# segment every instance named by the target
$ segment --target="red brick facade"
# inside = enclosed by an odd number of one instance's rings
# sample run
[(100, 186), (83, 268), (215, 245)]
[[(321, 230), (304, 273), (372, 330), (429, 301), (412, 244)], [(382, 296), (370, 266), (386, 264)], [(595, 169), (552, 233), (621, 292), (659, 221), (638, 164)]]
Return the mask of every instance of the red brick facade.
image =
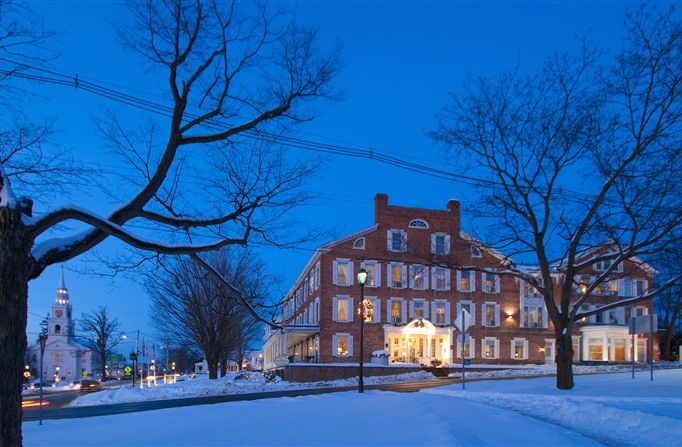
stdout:
[[(462, 362), (457, 350), (461, 334), (453, 324), (462, 303), (472, 312), (473, 324), (468, 333), (472, 340), (469, 356), (475, 364), (507, 364), (544, 363), (553, 358), (553, 330), (545, 310), (537, 308), (537, 298), (528, 297), (520, 281), (510, 276), (490, 277), (479, 271), (471, 271), (473, 291), (462, 291), (457, 271), (472, 267), (494, 270), (502, 268), (505, 260), (502, 255), (485, 247), (460, 230), (460, 203), (454, 200), (448, 201), (446, 210), (433, 210), (389, 205), (386, 194), (377, 194), (375, 201), (375, 225), (321, 247), (311, 259), (292, 288), (283, 315), (287, 336), (278, 348), (266, 345), (266, 359), (284, 355), (295, 361), (327, 363), (358, 363), (360, 320), (357, 310), (361, 291), (356, 281), (356, 274), (365, 262), (376, 261), (374, 273), (375, 288), (368, 283), (364, 288), (365, 296), (375, 299), (375, 321), (364, 323), (365, 362), (370, 362), (373, 351), (389, 350), (389, 362), (414, 363), (432, 362), (436, 356), (444, 365)], [(616, 345), (600, 347), (594, 339), (581, 340), (580, 325), (575, 331), (576, 359), (597, 359), (605, 349), (604, 359), (620, 360), (624, 342), (620, 334)], [(621, 309), (610, 314), (613, 321), (597, 321), (610, 315), (593, 318), (585, 324), (610, 323), (619, 335), (629, 313)], [(422, 332), (436, 335), (395, 338), (408, 331), (407, 324), (421, 318), (430, 322)], [(641, 268), (626, 263), (625, 274), (645, 282), (641, 284), (628, 280), (628, 287), (646, 287), (648, 278)], [(622, 292), (623, 282), (613, 282), (619, 289), (595, 298), (591, 304), (608, 302)], [(396, 237), (391, 231), (400, 232), (402, 241), (391, 245)], [(443, 273), (434, 270), (446, 268), (447, 284), (443, 287)], [(391, 270), (391, 263), (403, 263), (405, 267)], [(649, 303), (640, 305), (643, 313), (651, 310)], [(390, 274), (402, 270), (403, 278)], [(400, 313), (401, 321), (396, 318), (392, 311)]]

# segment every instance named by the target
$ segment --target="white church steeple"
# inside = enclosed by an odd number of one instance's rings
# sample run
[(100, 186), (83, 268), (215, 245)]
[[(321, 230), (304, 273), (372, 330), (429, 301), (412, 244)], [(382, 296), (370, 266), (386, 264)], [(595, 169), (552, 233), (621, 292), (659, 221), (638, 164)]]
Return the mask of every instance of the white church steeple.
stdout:
[(62, 264), (61, 269), (59, 283), (56, 292), (56, 298), (52, 308), (52, 316), (48, 320), (48, 332), (49, 336), (63, 336), (69, 338), (75, 336), (75, 325), (72, 319), (72, 310), (69, 298), (68, 290), (66, 287), (64, 273), (64, 267)]

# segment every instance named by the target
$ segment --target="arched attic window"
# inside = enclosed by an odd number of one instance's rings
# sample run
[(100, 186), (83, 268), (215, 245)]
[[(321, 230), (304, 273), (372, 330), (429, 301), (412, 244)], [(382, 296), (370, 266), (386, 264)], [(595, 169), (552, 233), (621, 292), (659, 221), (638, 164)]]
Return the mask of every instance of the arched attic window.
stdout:
[(353, 249), (365, 249), (365, 237), (359, 237), (361, 238), (357, 238), (353, 243)]
[(428, 223), (425, 220), (421, 219), (412, 219), (407, 227), (411, 228), (424, 229), (428, 229), (429, 227)]

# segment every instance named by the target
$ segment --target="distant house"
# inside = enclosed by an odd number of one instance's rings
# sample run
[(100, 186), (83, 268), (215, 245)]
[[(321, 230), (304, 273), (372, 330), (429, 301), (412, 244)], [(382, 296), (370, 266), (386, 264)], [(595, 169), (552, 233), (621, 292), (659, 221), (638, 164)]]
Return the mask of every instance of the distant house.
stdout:
[[(65, 284), (64, 272), (62, 268), (55, 301), (52, 306), (52, 311), (47, 320), (47, 341), (44, 354), (43, 367), (43, 380), (56, 382), (63, 381), (70, 381), (92, 375), (95, 368), (93, 352), (76, 340), (75, 327), (68, 291)], [(32, 369), (39, 372), (40, 364), (40, 346), (37, 342), (27, 349), (28, 362)]]
[[(495, 269), (503, 269), (508, 259), (461, 230), (459, 201), (449, 200), (446, 211), (388, 205), (388, 195), (376, 194), (374, 225), (323, 245), (313, 254), (286, 296), (279, 321), (284, 328), (268, 331), (263, 350), (264, 370), (273, 369), (293, 363), (350, 364), (359, 362), (359, 310), (360, 291), (355, 275), (363, 267), (369, 275), (364, 290), (369, 315), (364, 324), (364, 362), (370, 363), (372, 355), (379, 356), (389, 365), (444, 366), (460, 363), (464, 359), (477, 364), (524, 364), (554, 363), (555, 353), (554, 331), (543, 299), (530, 285), (513, 277), (495, 274)], [(597, 314), (576, 324), (573, 340), (575, 361), (626, 361), (631, 359), (632, 338), (628, 336), (626, 322), (630, 317), (651, 313), (651, 300)], [(655, 272), (644, 263), (627, 261), (617, 268), (612, 279), (596, 290), (585, 310), (646, 291)], [(574, 290), (577, 300), (579, 289), (592, 281), (606, 266), (596, 264), (580, 275)], [(646, 336), (635, 336), (635, 360), (646, 360), (648, 347)], [(463, 340), (454, 320), (464, 311), (470, 316), (471, 326)], [(562, 273), (558, 266), (554, 274), (558, 279)], [(484, 273), (470, 268), (489, 270)]]

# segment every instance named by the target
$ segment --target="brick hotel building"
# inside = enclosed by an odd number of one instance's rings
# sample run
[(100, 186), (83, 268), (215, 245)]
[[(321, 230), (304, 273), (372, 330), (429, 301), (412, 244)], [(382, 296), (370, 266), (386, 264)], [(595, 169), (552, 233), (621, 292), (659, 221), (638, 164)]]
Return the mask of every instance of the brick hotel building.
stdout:
[[(513, 277), (469, 270), (448, 269), (444, 266), (473, 266), (492, 270), (503, 267), (506, 257), (472, 238), (460, 229), (460, 203), (454, 200), (448, 201), (446, 210), (434, 210), (388, 205), (388, 195), (378, 193), (375, 198), (375, 223), (370, 227), (324, 245), (316, 250), (288, 293), (280, 318), (284, 328), (267, 332), (263, 353), (265, 369), (274, 369), (286, 362), (330, 364), (359, 362), (359, 318), (357, 307), (360, 297), (360, 288), (356, 282), (356, 274), (361, 267), (369, 273), (364, 297), (372, 301), (371, 317), (365, 321), (365, 362), (370, 362), (373, 353), (382, 352), (389, 365), (447, 366), (461, 363), (462, 355), (473, 364), (537, 364), (554, 362), (554, 335), (543, 300), (533, 288)], [(575, 361), (626, 361), (631, 359), (631, 342), (626, 323), (630, 315), (643, 315), (651, 312), (651, 301), (633, 307), (613, 309), (593, 316), (576, 326), (573, 337)], [(655, 271), (642, 263), (627, 262), (618, 268), (618, 278), (597, 289), (588, 309), (624, 296), (633, 296), (646, 290)], [(461, 335), (453, 321), (465, 309), (474, 317), (463, 346)], [(646, 337), (636, 336), (635, 360), (646, 360), (648, 346)], [(592, 277), (607, 266), (594, 264)], [(589, 283), (591, 272), (585, 272), (580, 282)]]

